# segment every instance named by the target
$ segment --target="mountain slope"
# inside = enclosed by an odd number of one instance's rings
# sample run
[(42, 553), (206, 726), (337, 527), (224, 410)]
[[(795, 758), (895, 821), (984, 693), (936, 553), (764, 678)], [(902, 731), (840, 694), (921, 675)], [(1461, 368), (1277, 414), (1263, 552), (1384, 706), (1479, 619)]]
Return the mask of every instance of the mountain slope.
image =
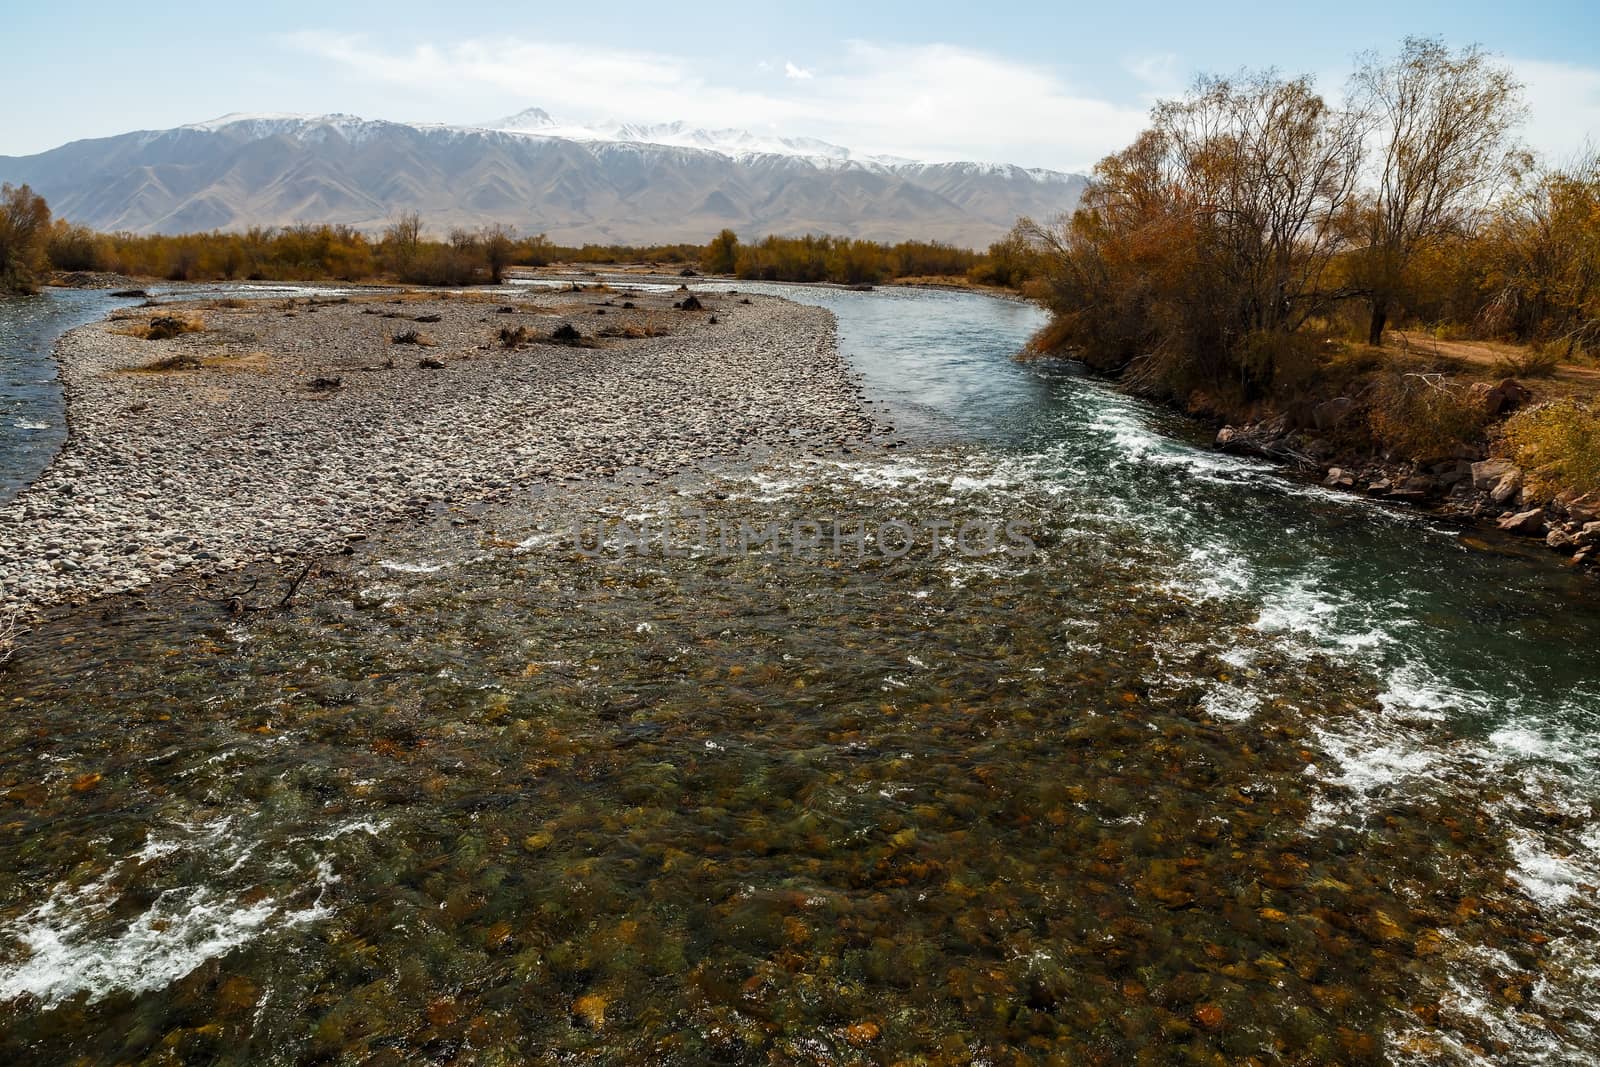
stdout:
[(854, 157), (849, 150), (810, 139), (758, 137), (738, 130), (699, 130), (684, 125), (575, 127), (560, 124), (536, 108), (482, 127), (412, 125), (345, 116), (233, 115), (209, 123), (74, 142), (30, 157), (0, 157), (0, 180), (33, 185), (62, 217), (103, 230), (154, 234), (326, 222), (377, 230), (403, 211), (418, 211), (432, 229), (500, 222), (565, 243), (701, 241), (726, 225), (749, 237), (823, 231), (884, 240), (926, 238), (980, 247), (1002, 234), (1020, 214), (1048, 217), (1072, 207), (1084, 183), (1080, 175), (971, 163), (934, 164)]

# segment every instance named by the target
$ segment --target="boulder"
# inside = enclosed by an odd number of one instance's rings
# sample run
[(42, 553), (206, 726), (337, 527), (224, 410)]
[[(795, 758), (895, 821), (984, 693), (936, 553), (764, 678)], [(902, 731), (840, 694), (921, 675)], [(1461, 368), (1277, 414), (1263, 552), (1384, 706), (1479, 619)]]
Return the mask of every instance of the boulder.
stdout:
[(1509, 532), (1530, 535), (1536, 535), (1543, 531), (1545, 526), (1544, 512), (1542, 508), (1534, 508), (1526, 511), (1515, 513), (1500, 520), (1498, 524), (1499, 529)]
[(1492, 417), (1510, 414), (1526, 404), (1532, 397), (1532, 392), (1516, 380), (1507, 378), (1491, 389), (1486, 400), (1486, 412)]
[(1471, 463), (1471, 475), (1474, 488), (1485, 491), (1491, 491), (1507, 473), (1518, 469), (1511, 461), (1503, 459), (1488, 459)]
[(1583, 523), (1592, 523), (1600, 521), (1600, 494), (1589, 494), (1562, 500), (1568, 515), (1573, 521)]
[(1523, 475), (1520, 469), (1514, 467), (1498, 480), (1490, 491), (1490, 497), (1494, 503), (1504, 505), (1518, 497), (1522, 489), (1523, 483)]
[(1407, 478), (1400, 486), (1400, 490), (1409, 493), (1418, 493), (1425, 494), (1435, 490), (1437, 483), (1433, 478), (1423, 475), (1414, 475)]
[(1369, 483), (1366, 487), (1366, 492), (1371, 495), (1383, 495), (1392, 492), (1394, 488), (1393, 484), (1387, 479), (1380, 478)]
[(1600, 521), (1584, 523), (1573, 535), (1575, 543), (1586, 546), (1600, 544)]
[(1342, 468), (1334, 467), (1329, 469), (1323, 483), (1325, 486), (1344, 489), (1354, 489), (1355, 481), (1353, 476)]

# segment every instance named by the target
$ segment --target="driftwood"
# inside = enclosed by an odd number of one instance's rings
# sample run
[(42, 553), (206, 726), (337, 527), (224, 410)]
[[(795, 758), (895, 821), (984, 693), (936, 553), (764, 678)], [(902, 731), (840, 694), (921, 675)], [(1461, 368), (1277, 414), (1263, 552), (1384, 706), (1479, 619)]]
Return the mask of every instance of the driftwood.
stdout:
[(18, 640), (29, 631), (20, 625), (18, 613), (14, 611), (0, 618), (0, 667), (4, 666), (14, 655)]
[(219, 598), (212, 598), (216, 602), (225, 605), (231, 614), (240, 615), (247, 613), (267, 611), (283, 611), (291, 606), (305, 581), (320, 570), (320, 560), (313, 559), (307, 563), (292, 580), (284, 596), (276, 602), (253, 604), (248, 600), (258, 587), (260, 580), (254, 578), (246, 588), (236, 593)]

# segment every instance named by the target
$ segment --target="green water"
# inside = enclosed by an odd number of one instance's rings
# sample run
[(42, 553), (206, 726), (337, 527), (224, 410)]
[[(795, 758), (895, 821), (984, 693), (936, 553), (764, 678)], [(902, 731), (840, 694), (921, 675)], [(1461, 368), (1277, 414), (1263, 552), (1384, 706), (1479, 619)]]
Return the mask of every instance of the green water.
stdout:
[[(798, 292), (839, 315), (842, 347), (908, 445), (890, 452), (716, 466), (680, 477), (554, 490), (487, 513), (451, 513), (329, 566), (292, 611), (237, 619), (176, 596), (120, 605), (45, 629), (0, 680), (0, 1055), (6, 1062), (369, 1063), (1573, 1062), (1594, 1056), (1595, 738), (1594, 606), (1588, 587), (1551, 559), (1471, 552), (1423, 518), (1321, 493), (1192, 444), (1187, 427), (1060, 367), (1011, 361), (1036, 312), (960, 294)], [(699, 515), (710, 525), (1022, 520), (1038, 546), (1032, 555), (910, 552), (696, 548)], [(565, 526), (669, 517), (670, 543), (684, 551), (579, 550)]]

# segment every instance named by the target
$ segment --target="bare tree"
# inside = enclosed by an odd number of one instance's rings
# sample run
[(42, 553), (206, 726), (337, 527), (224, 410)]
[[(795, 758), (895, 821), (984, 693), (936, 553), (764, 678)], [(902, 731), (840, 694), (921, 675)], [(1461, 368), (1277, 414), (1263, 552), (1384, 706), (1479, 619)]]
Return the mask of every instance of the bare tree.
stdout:
[(1184, 192), (1185, 205), (1204, 220), (1211, 265), (1227, 279), (1240, 304), (1233, 309), (1239, 330), (1292, 331), (1326, 306), (1324, 275), (1342, 239), (1336, 224), (1355, 191), (1362, 155), (1362, 129), (1359, 116), (1329, 107), (1307, 77), (1285, 80), (1271, 71), (1228, 79), (1203, 77), (1186, 98), (1158, 103), (1153, 114), (1154, 128), (1166, 146), (1169, 172)]
[(389, 259), (391, 268), (402, 274), (406, 273), (415, 262), (420, 252), (423, 228), (420, 214), (413, 211), (403, 213), (385, 229), (382, 242)]
[(516, 230), (504, 224), (497, 223), (484, 226), (479, 232), (477, 236), (484, 253), (485, 260), (489, 270), (492, 284), (498, 285), (502, 283), (505, 268), (511, 264), (515, 250)]
[(1387, 63), (1374, 54), (1366, 55), (1352, 80), (1351, 97), (1359, 109), (1371, 117), (1380, 144), (1375, 157), (1377, 186), (1364, 213), (1362, 271), (1370, 308), (1369, 343), (1379, 345), (1404, 272), (1416, 252), (1428, 242), (1463, 230), (1488, 203), (1522, 158), (1513, 134), (1525, 115), (1519, 82), (1475, 45), (1454, 53), (1436, 38), (1407, 38), (1398, 57)]

